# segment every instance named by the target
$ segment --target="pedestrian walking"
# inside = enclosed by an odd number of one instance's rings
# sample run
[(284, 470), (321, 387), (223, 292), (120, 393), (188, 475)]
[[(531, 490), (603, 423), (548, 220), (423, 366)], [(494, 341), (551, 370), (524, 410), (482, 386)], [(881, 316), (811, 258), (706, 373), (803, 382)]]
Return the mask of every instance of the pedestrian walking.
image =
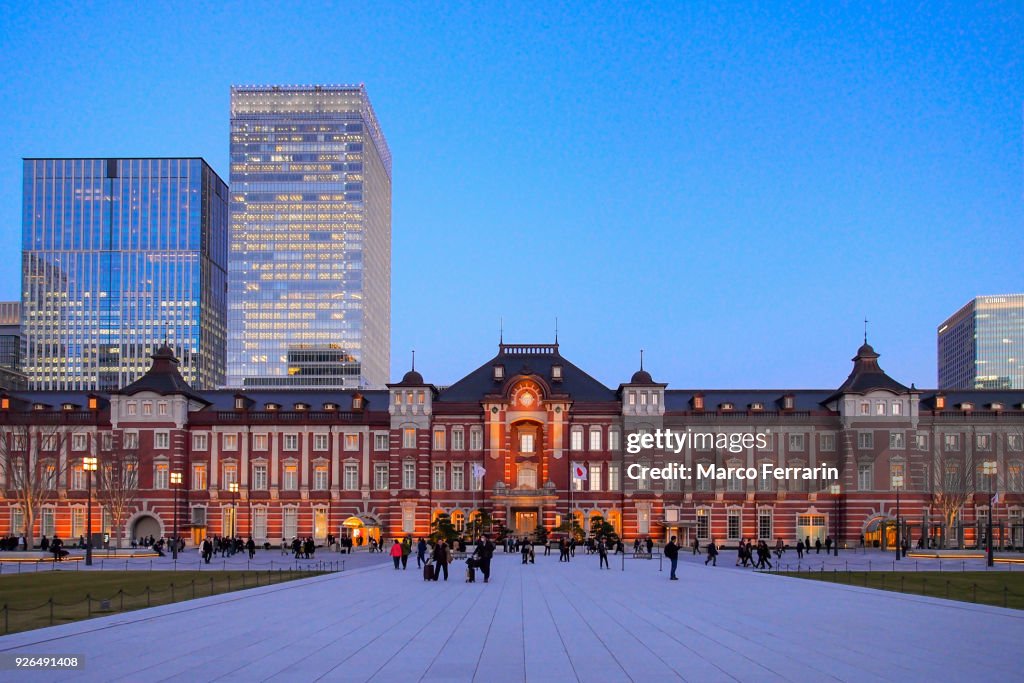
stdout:
[(390, 552), (390, 555), (393, 561), (394, 567), (395, 570), (399, 570), (402, 556), (402, 549), (401, 545), (397, 539), (394, 542)]
[(607, 545), (604, 539), (601, 539), (597, 546), (597, 551), (599, 555), (599, 568), (605, 568), (610, 570), (608, 559), (608, 550)]
[(418, 542), (417, 547), (417, 567), (420, 568), (426, 561), (427, 544), (425, 540), (421, 537)]
[(676, 542), (676, 536), (672, 536), (669, 542), (664, 549), (664, 555), (670, 562), (670, 580), (678, 580), (676, 574), (679, 552), (679, 548)]
[(707, 547), (707, 557), (705, 561), (706, 566), (710, 561), (713, 566), (717, 566), (717, 560), (718, 550), (714, 539), (712, 538)]

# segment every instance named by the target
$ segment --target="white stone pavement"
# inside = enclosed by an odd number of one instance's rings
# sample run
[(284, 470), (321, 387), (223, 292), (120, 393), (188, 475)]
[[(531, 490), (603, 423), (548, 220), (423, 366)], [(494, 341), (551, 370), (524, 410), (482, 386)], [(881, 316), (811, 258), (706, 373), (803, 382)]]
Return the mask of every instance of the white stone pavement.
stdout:
[(491, 584), (464, 584), (462, 562), (456, 562), (449, 582), (424, 583), (414, 561), (407, 572), (394, 572), (387, 557), (363, 555), (356, 570), (50, 628), (0, 638), (0, 652), (85, 655), (85, 670), (73, 672), (0, 673), (3, 680), (176, 681), (252, 680), (331, 681), (592, 681), (951, 681), (965, 679), (1020, 680), (1019, 646), (1024, 640), (1024, 612), (762, 574), (734, 568), (727, 555), (716, 569), (684, 554), (677, 582), (668, 582), (668, 567), (659, 573), (657, 560), (627, 560), (624, 573), (618, 557), (612, 557), (612, 571), (599, 571), (597, 556), (579, 555), (570, 564), (557, 563), (557, 556), (538, 556), (536, 565), (521, 566), (517, 556), (496, 556)]

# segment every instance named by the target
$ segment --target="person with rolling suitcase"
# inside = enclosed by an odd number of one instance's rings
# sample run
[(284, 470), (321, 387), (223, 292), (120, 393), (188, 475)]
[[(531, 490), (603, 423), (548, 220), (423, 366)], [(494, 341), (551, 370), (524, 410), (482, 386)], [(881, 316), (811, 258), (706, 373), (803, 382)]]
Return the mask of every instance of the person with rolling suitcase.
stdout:
[(434, 567), (433, 562), (429, 559), (423, 564), (423, 577), (424, 581), (433, 581), (435, 578)]

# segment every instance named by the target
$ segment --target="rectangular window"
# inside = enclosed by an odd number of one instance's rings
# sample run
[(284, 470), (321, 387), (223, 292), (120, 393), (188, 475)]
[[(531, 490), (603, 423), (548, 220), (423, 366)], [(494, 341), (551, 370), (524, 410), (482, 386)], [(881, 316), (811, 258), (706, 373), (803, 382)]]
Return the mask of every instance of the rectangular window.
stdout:
[(451, 490), (456, 491), (460, 491), (464, 490), (464, 465), (460, 463), (456, 464), (452, 464), (451, 475), (452, 480), (451, 485)]
[(883, 402), (877, 402), (875, 405), (875, 415), (882, 416), (886, 415), (886, 404)]
[(264, 506), (254, 507), (252, 512), (253, 516), (253, 529), (252, 534), (255, 539), (267, 539), (267, 510)]
[(610, 429), (608, 433), (608, 449), (611, 451), (615, 451), (619, 450), (620, 446), (620, 432), (616, 429)]
[(959, 451), (960, 448), (959, 443), (959, 434), (944, 434), (944, 446), (946, 451)]
[(405, 508), (402, 513), (403, 525), (403, 532), (407, 534), (411, 534), (415, 532), (415, 508)]
[(132, 431), (127, 431), (123, 433), (123, 448), (127, 450), (138, 450), (139, 438), (138, 432)]
[(298, 536), (297, 522), (298, 520), (298, 512), (296, 507), (287, 507), (283, 509), (283, 527), (282, 536), (286, 539), (292, 539)]
[(589, 486), (589, 490), (594, 491), (601, 491), (602, 468), (601, 464), (590, 464), (588, 478)]
[(617, 464), (608, 464), (608, 483), (609, 491), (619, 491), (621, 488), (620, 473), (620, 466)]
[(900, 491), (905, 491), (907, 488), (907, 484), (909, 483), (905, 477), (905, 467), (903, 463), (899, 462), (890, 462), (890, 489), (895, 491), (898, 487)]
[(389, 490), (389, 468), (387, 463), (377, 463), (374, 468), (375, 474), (375, 490)]
[(153, 406), (151, 402), (143, 402), (142, 407), (142, 414), (145, 416), (151, 416), (153, 413)]
[(1020, 461), (1014, 461), (1008, 464), (1007, 473), (1007, 487), (1010, 492), (1017, 493), (1024, 492), (1024, 464)]
[(158, 405), (158, 415), (163, 416), (167, 416), (169, 413), (169, 406), (167, 402), (159, 402)]
[(804, 451), (804, 434), (789, 434), (789, 451)]
[(775, 481), (774, 477), (769, 476), (767, 477), (759, 475), (756, 480), (756, 487), (758, 492), (769, 492), (773, 490), (773, 486)]
[(761, 510), (758, 515), (758, 538), (765, 540), (770, 540), (773, 536), (773, 513), (769, 510)]
[(77, 433), (72, 435), (72, 450), (81, 452), (87, 449), (87, 434), (79, 434)]
[(741, 532), (741, 515), (739, 510), (729, 509), (727, 516), (727, 539), (732, 540), (739, 540)]
[(589, 449), (592, 451), (599, 451), (602, 447), (602, 435), (600, 429), (592, 429), (589, 433)]
[(446, 434), (444, 428), (440, 429), (435, 429), (433, 433), (433, 446), (434, 450), (444, 450), (446, 446), (445, 445), (445, 436)]
[(192, 490), (201, 491), (207, 489), (207, 468), (205, 464), (193, 464), (192, 469), (191, 488)]
[(416, 447), (416, 432), (415, 428), (405, 428), (403, 431), (403, 448), (411, 449)]
[(252, 489), (261, 491), (267, 490), (267, 464), (253, 464), (253, 474)]
[(388, 450), (388, 434), (374, 434), (374, 450), (383, 452)]
[(710, 539), (710, 516), (707, 508), (698, 508), (696, 511), (696, 534), (698, 539), (705, 540)]
[(206, 451), (208, 447), (208, 434), (204, 433), (194, 433), (192, 436), (192, 451)]
[(282, 488), (287, 491), (294, 491), (298, 489), (298, 466), (295, 464), (284, 464), (283, 475)]
[(520, 434), (520, 453), (534, 453), (534, 434)]
[(402, 488), (407, 490), (416, 489), (416, 464), (411, 462), (407, 462), (403, 464), (403, 484)]
[(871, 464), (858, 464), (858, 489), (862, 491), (869, 491), (873, 489), (873, 468)]
[(238, 483), (237, 470), (237, 465), (233, 463), (225, 463), (223, 466), (223, 478), (221, 486), (221, 489), (225, 490), (229, 490), (231, 484)]
[(919, 433), (915, 435), (915, 449), (918, 451), (928, 451), (928, 434)]
[[(207, 511), (205, 507), (201, 506), (191, 507), (191, 522), (193, 526), (205, 526), (207, 517), (206, 513)], [(105, 530), (109, 528), (109, 520), (105, 517), (103, 526)]]
[(113, 434), (109, 432), (104, 432), (101, 437), (101, 444), (102, 450), (106, 451), (110, 451), (112, 448), (113, 438)]
[(948, 461), (945, 465), (945, 491), (954, 493), (960, 491), (964, 488), (960, 479), (960, 469), (958, 463)]
[(902, 415), (902, 404), (899, 402), (893, 402), (891, 405), (891, 414), (894, 416), (898, 416)]
[(55, 510), (51, 507), (45, 507), (40, 510), (41, 516), (40, 527), (41, 535), (52, 537), (55, 532)]
[(87, 488), (85, 473), (83, 466), (80, 464), (72, 467), (71, 475), (71, 489), (79, 491), (84, 490)]
[(445, 466), (442, 464), (435, 464), (433, 467), (433, 474), (432, 485), (434, 490), (444, 490), (445, 486)]
[[(579, 492), (584, 491), (584, 480), (576, 477), (577, 476), (572, 476), (571, 483), (572, 491)], [(638, 488), (644, 488), (639, 483), (638, 484)]]
[(359, 451), (360, 445), (360, 438), (358, 433), (344, 434), (344, 451), (353, 452)]
[[(712, 491), (712, 479), (708, 477), (698, 477), (695, 481), (695, 490), (698, 492), (708, 492)], [(705, 465), (709, 463), (707, 463), (700, 463)]]
[(889, 449), (904, 449), (905, 446), (904, 433), (894, 431), (889, 434)]
[(742, 492), (744, 489), (744, 481), (738, 477), (734, 476), (730, 477), (726, 480), (726, 490), (730, 492)]
[(835, 434), (821, 434), (820, 442), (822, 451), (830, 452), (835, 450)]
[(358, 472), (358, 465), (355, 463), (345, 463), (343, 471), (344, 477), (344, 486), (345, 490), (355, 491), (359, 489)]
[(154, 448), (159, 449), (168, 449), (170, 446), (170, 437), (168, 432), (164, 431), (159, 431), (154, 433)]
[(329, 434), (324, 434), (318, 433), (314, 434), (313, 445), (313, 450), (322, 452), (329, 450)]
[(664, 490), (668, 492), (677, 492), (681, 490), (681, 480), (675, 477), (672, 477), (664, 480)]
[(1008, 434), (1007, 437), (1008, 450), (1018, 452), (1024, 449), (1024, 435), (1020, 434)]
[(134, 402), (130, 402), (126, 405), (127, 411), (127, 416), (137, 416), (137, 404)]
[(329, 484), (329, 474), (327, 465), (316, 465), (314, 469), (314, 484), (313, 489), (317, 491), (324, 491), (328, 490)]
[(459, 428), (452, 430), (452, 450), (465, 450), (465, 437), (463, 429)]
[(233, 452), (238, 450), (238, 435), (233, 433), (223, 435), (223, 450)]
[(283, 434), (283, 451), (297, 451), (299, 447), (299, 439), (297, 434)]
[(87, 511), (85, 507), (77, 506), (72, 509), (72, 529), (70, 542), (76, 542), (80, 536), (84, 536), (86, 529)]
[(483, 476), (482, 471), (477, 468), (482, 468), (481, 463), (473, 463), (470, 467), (472, 487), (474, 491), (480, 491), (483, 487)]
[(571, 450), (575, 450), (577, 451), (583, 449), (583, 433), (582, 429), (574, 428), (571, 433)]
[(647, 508), (640, 508), (637, 510), (638, 522), (638, 534), (650, 534), (650, 510)]
[(471, 450), (482, 450), (483, 446), (483, 433), (481, 429), (477, 428), (473, 428), (470, 433), (470, 446)]
[(159, 462), (154, 464), (153, 485), (153, 489), (164, 490), (169, 489), (169, 467), (168, 463)]
[(982, 451), (991, 451), (991, 434), (976, 434), (976, 446), (977, 450)]
[(862, 431), (858, 433), (858, 448), (867, 450), (873, 449), (873, 432)]
[(268, 447), (269, 439), (267, 434), (253, 434), (253, 451), (267, 451)]

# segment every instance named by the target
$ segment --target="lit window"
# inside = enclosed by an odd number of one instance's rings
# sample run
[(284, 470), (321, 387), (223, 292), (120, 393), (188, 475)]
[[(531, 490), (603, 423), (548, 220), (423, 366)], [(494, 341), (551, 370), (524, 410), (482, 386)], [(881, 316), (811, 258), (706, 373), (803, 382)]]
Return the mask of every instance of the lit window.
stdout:
[(207, 469), (205, 464), (194, 464), (192, 467), (192, 473), (191, 486), (192, 490), (200, 491), (207, 489)]
[(433, 446), (434, 450), (445, 450), (445, 438), (446, 434), (444, 428), (434, 429), (433, 436)]
[(169, 488), (169, 465), (166, 463), (154, 463), (153, 488), (163, 490)]
[(359, 449), (360, 441), (359, 434), (344, 434), (344, 451), (358, 451)]
[(589, 467), (588, 479), (589, 485), (589, 490), (594, 491), (601, 491), (602, 477), (602, 465), (597, 463), (592, 463)]
[(411, 449), (416, 447), (416, 432), (415, 428), (405, 428), (403, 431), (403, 448)]
[(571, 450), (583, 450), (583, 430), (579, 427), (574, 427), (571, 432)]
[(314, 469), (314, 490), (319, 491), (326, 491), (328, 488), (328, 467), (325, 465), (316, 465)]
[(602, 447), (602, 434), (600, 428), (591, 428), (589, 435), (589, 449), (592, 451), (600, 451)]
[(285, 464), (283, 472), (283, 476), (282, 489), (289, 491), (293, 491), (298, 489), (298, 469), (296, 464)]

